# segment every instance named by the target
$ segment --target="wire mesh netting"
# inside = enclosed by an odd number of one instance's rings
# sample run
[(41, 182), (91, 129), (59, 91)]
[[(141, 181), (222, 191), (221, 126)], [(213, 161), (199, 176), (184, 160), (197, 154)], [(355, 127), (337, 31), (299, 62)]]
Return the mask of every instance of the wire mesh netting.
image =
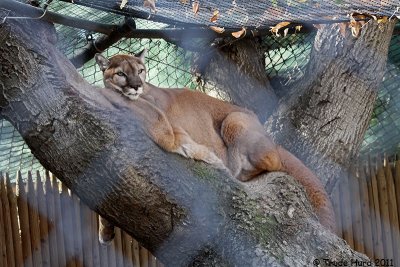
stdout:
[(16, 172), (19, 170), (38, 170), (40, 171), (44, 169), (37, 160), (32, 154), (30, 150), (16, 129), (7, 121), (3, 119), (0, 119), (0, 170), (11, 174), (11, 177), (15, 177)]
[[(400, 149), (400, 105), (398, 100), (400, 93), (400, 35), (394, 35), (390, 46), (388, 66), (376, 104), (376, 107), (361, 150), (361, 155), (384, 151), (391, 153)], [(149, 50), (146, 61), (149, 82), (162, 87), (188, 87), (197, 90), (201, 87), (196, 81), (190, 70), (192, 57), (195, 52), (185, 50), (170, 42), (160, 39), (146, 39), (130, 38), (121, 40), (110, 47), (103, 54), (108, 57), (120, 53), (136, 53), (145, 47)], [(309, 57), (315, 34), (311, 32), (284, 36), (265, 36), (262, 41), (265, 52), (266, 71), (274, 88), (283, 95), (286, 89), (303, 76)], [(0, 129), (0, 170), (9, 172), (13, 176), (19, 168), (24, 172), (31, 169), (36, 170), (42, 170), (41, 166), (31, 153), (29, 149), (15, 128), (5, 120), (1, 120)], [(108, 12), (111, 8), (115, 8), (116, 2), (109, 1), (111, 7), (102, 6), (102, 11), (75, 3), (95, 6), (104, 5), (107, 1), (80, 1), (74, 0), (75, 4), (62, 1), (52, 1), (49, 6), (49, 10), (57, 13), (102, 23), (118, 25), (125, 20), (123, 12)], [(88, 31), (60, 25), (56, 25), (58, 37), (58, 47), (68, 58), (72, 58), (99, 37), (98, 33)], [(93, 84), (102, 86), (102, 74), (93, 59), (78, 70), (86, 80)], [(298, 20), (305, 19), (299, 15), (305, 13), (297, 1), (271, 1), (267, 3), (256, 2), (262, 4), (267, 4), (274, 8), (285, 3), (290, 10), (298, 10)], [(137, 29), (161, 29), (171, 27), (171, 25), (142, 19), (135, 19)], [(190, 1), (180, 1), (188, 3), (184, 5), (178, 1), (158, 1), (157, 7), (162, 14), (172, 20), (172, 15), (163, 12), (173, 5), (178, 6), (180, 11), (185, 5), (189, 8)], [(194, 22), (204, 25), (208, 25), (209, 17), (204, 14), (197, 17), (183, 17), (173, 18), (179, 22)], [(128, 8), (149, 12), (143, 5), (143, 1), (128, 1)], [(238, 27), (240, 22), (229, 21), (225, 17), (222, 26)], [(389, 7), (378, 10), (382, 14), (392, 15), (395, 10)], [(215, 8), (218, 1), (202, 1), (204, 9), (207, 5)], [(228, 4), (218, 6), (220, 12), (225, 12), (231, 4), (230, 0)], [(336, 1), (341, 3), (341, 13), (345, 14), (347, 1)], [(329, 1), (333, 3), (318, 3), (324, 8), (332, 7), (334, 1)], [(245, 1), (232, 1), (241, 6), (247, 8)], [(365, 4), (364, 1), (352, 1), (352, 5)], [(248, 25), (256, 25), (254, 21), (248, 20)], [(374, 5), (374, 1), (369, 1), (371, 9)], [(311, 12), (306, 19), (311, 20)], [(320, 1), (309, 1), (316, 4)], [(275, 17), (282, 22), (283, 18)], [(254, 16), (259, 21), (260, 17)], [(176, 9), (171, 8), (172, 12)]]
[[(181, 24), (195, 26), (204, 26), (217, 25), (221, 27), (232, 28), (239, 28), (243, 27), (256, 28), (268, 28), (271, 26), (283, 21), (302, 22), (318, 22), (322, 20), (340, 20), (347, 19), (349, 14), (354, 12), (366, 14), (391, 16), (398, 5), (398, 1), (388, 0), (339, 0), (333, 1), (317, 0), (309, 1), (287, 0), (256, 1), (236, 0), (229, 1), (219, 0), (204, 0), (200, 1), (184, 0), (169, 0), (159, 1), (155, 3), (157, 11), (157, 15), (151, 15), (149, 7), (144, 6), (143, 0), (129, 0), (123, 9), (120, 8), (122, 1), (118, 0), (111, 1), (105, 0), (77, 0), (73, 2), (78, 4), (97, 8), (120, 14), (141, 16), (145, 17), (152, 16), (154, 20), (160, 20), (169, 22), (173, 24)], [(192, 12), (194, 2), (198, 4), (198, 12)], [(218, 17), (217, 21), (211, 20), (217, 10), (218, 12)]]
[(372, 117), (367, 131), (364, 140), (361, 150), (361, 155), (375, 154), (379, 152), (395, 153), (400, 150), (400, 77), (400, 35), (393, 35), (390, 46), (388, 59), (387, 68), (382, 84)]

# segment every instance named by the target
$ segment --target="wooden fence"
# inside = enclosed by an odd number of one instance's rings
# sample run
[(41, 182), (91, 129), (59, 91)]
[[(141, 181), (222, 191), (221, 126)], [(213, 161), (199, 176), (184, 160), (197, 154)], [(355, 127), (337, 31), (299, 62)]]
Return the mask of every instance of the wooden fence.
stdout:
[[(101, 246), (98, 241), (98, 216), (79, 201), (79, 199), (49, 173), (42, 178), (38, 172), (34, 180), (29, 173), (25, 183), (19, 174), (16, 185), (11, 183), (8, 176), (0, 177), (0, 266), (25, 266), (29, 267), (44, 266), (53, 266), (90, 267), (104, 266), (117, 267), (121, 266), (142, 267), (152, 267), (163, 266), (147, 250), (139, 246), (137, 242), (118, 228), (114, 242), (109, 246)], [(380, 260), (379, 266), (400, 266), (400, 223), (399, 219), (400, 209), (400, 160), (389, 161), (384, 158), (377, 158), (365, 163), (357, 163), (350, 173), (342, 179), (332, 195), (332, 199), (338, 223), (339, 233), (351, 247), (358, 251), (366, 254), (372, 259)]]
[(378, 157), (373, 160), (355, 164), (350, 173), (340, 181), (338, 186), (332, 195), (332, 199), (338, 224), (339, 232), (351, 247), (358, 251), (367, 255), (376, 262), (378, 266), (400, 266), (400, 223), (399, 219), (400, 209), (400, 160), (389, 160), (385, 157)]
[(32, 267), (52, 266), (61, 267), (65, 266), (72, 267), (109, 267), (129, 266), (134, 267), (154, 267), (163, 265), (152, 255), (127, 234), (117, 228), (115, 238), (110, 246), (103, 246), (99, 244), (97, 231), (98, 227), (98, 216), (86, 206), (53, 176), (47, 172), (42, 178), (38, 172), (34, 180), (30, 172), (25, 183), (19, 173), (16, 184), (11, 184), (8, 175), (0, 177), (0, 267), (17, 267), (21, 266)]

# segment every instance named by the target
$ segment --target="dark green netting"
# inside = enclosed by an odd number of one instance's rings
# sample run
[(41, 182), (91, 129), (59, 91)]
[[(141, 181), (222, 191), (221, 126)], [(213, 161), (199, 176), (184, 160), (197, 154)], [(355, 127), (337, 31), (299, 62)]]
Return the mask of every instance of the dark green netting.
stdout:
[(400, 70), (400, 35), (396, 35), (392, 38), (390, 47), (387, 68), (375, 107), (373, 115), (368, 129), (365, 136), (361, 151), (362, 155), (374, 154), (384, 152), (390, 154), (400, 151)]
[[(153, 20), (158, 20), (173, 24), (196, 26), (206, 26), (215, 25), (228, 28), (239, 28), (243, 27), (254, 28), (265, 28), (283, 21), (300, 22), (317, 22), (323, 20), (339, 20), (348, 19), (348, 14), (355, 12), (366, 14), (391, 16), (399, 5), (398, 0), (333, 0), (329, 1), (323, 0), (278, 0), (258, 1), (236, 0), (160, 0), (155, 3), (157, 14), (151, 14), (149, 8), (143, 5), (144, 0), (128, 0), (124, 8), (120, 9), (121, 0), (75, 0), (74, 3), (92, 7), (128, 16), (143, 17), (147, 17), (151, 16)], [(192, 7), (195, 2), (199, 3), (199, 9), (197, 15), (192, 11)], [(219, 12), (218, 20), (214, 22), (210, 21), (215, 11)]]
[[(395, 35), (392, 40), (389, 55), (388, 67), (377, 102), (376, 107), (361, 150), (361, 155), (367, 155), (371, 153), (384, 152), (392, 153), (399, 150), (400, 136), (400, 41), (400, 35)], [(146, 64), (148, 68), (148, 80), (153, 84), (165, 87), (189, 87), (195, 89), (201, 89), (190, 72), (191, 62), (193, 52), (185, 50), (169, 42), (159, 39), (122, 39), (104, 52), (106, 56), (122, 53), (137, 53), (145, 46), (149, 51)], [(263, 45), (266, 57), (266, 71), (276, 91), (284, 95), (286, 88), (296, 82), (304, 73), (309, 57), (315, 33), (290, 35), (285, 37), (269, 36), (263, 37)], [(10, 172), (12, 177), (20, 168), (23, 172), (31, 169), (36, 170), (43, 169), (31, 153), (29, 149), (13, 126), (4, 120), (0, 120), (0, 170)], [(49, 10), (58, 13), (93, 21), (110, 24), (120, 24), (125, 20), (123, 15), (98, 10), (80, 5), (53, 0), (49, 6)], [(60, 25), (56, 25), (58, 36), (58, 47), (67, 57), (72, 58), (99, 36), (99, 34), (87, 31)], [(91, 84), (102, 85), (102, 75), (92, 59), (78, 70)], [(135, 19), (137, 29), (162, 29), (171, 26), (164, 23), (150, 21), (143, 19)], [(159, 0), (157, 4), (160, 14), (170, 1), (163, 1)], [(136, 9), (142, 10), (142, 1), (128, 1), (130, 6), (140, 2)], [(279, 4), (287, 3), (291, 1), (269, 1)], [(395, 11), (388, 6), (386, 11), (389, 13)], [(89, 3), (90, 1), (75, 1), (75, 3)], [(101, 4), (106, 1), (93, 1)], [(335, 1), (344, 4), (347, 1)], [(167, 3), (163, 7), (162, 3)]]

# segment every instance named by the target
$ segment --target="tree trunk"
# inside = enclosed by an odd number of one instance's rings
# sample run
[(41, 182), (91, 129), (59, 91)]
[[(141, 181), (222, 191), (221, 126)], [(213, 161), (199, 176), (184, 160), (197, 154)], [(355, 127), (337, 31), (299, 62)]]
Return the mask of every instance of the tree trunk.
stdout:
[(303, 191), (291, 177), (281, 173), (270, 174), (255, 181), (243, 184), (203, 163), (185, 159), (177, 155), (164, 152), (145, 135), (138, 122), (138, 116), (127, 107), (136, 103), (125, 99), (116, 92), (91, 86), (79, 75), (69, 61), (55, 49), (55, 34), (52, 26), (43, 22), (30, 20), (8, 20), (0, 26), (0, 100), (1, 114), (14, 124), (41, 163), (56, 175), (91, 208), (129, 233), (169, 266), (310, 266), (315, 259), (330, 258), (350, 261), (351, 259), (366, 260), (364, 256), (353, 251), (340, 239), (327, 231), (317, 222)]
[(202, 77), (204, 85), (204, 91), (211, 95), (216, 95), (223, 99), (253, 111), (257, 114), (261, 122), (265, 122), (275, 109), (277, 104), (277, 99), (267, 77), (265, 69), (265, 56), (259, 38), (248, 38), (246, 39), (233, 41), (229, 39), (218, 45), (222, 48), (215, 48), (199, 55), (201, 61), (200, 65), (204, 66), (202, 71)]
[(305, 162), (307, 166), (311, 167), (322, 180), (329, 193), (333, 188), (339, 173), (344, 168), (348, 167), (352, 159), (358, 152), (370, 120), (378, 90), (385, 71), (389, 45), (395, 21), (379, 24), (371, 19), (361, 30), (361, 35), (357, 38), (352, 37), (349, 30), (344, 38), (340, 32), (338, 24), (328, 25), (319, 30), (315, 39), (310, 61), (304, 78), (298, 84), (291, 96), (284, 98), (277, 111), (267, 123), (266, 127), (277, 143), (282, 144), (289, 150)]

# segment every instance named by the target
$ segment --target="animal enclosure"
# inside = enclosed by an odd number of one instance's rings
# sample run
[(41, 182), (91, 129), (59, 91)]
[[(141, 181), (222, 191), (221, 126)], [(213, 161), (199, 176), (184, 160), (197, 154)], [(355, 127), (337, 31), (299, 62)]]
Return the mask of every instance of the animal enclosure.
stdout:
[[(121, 230), (117, 230), (116, 238), (110, 247), (100, 246), (97, 239), (97, 216), (63, 185), (44, 169), (31, 153), (23, 138), (9, 121), (0, 117), (0, 171), (9, 173), (1, 178), (0, 197), (0, 266), (152, 266), (163, 266), (160, 262), (137, 242)], [(155, 14), (142, 7), (143, 1), (129, 0), (126, 7), (110, 6), (108, 1), (77, 0), (73, 1), (55, 0), (51, 1), (36, 1), (44, 16), (56, 14), (68, 19), (55, 24), (58, 39), (56, 45), (73, 63), (81, 75), (91, 84), (102, 86), (102, 73), (90, 55), (100, 51), (107, 57), (122, 53), (134, 54), (145, 47), (150, 51), (146, 61), (149, 82), (158, 86), (177, 88), (184, 87), (205, 92), (215, 97), (234, 102), (230, 95), (220, 90), (213, 80), (204, 75), (199, 58), (213, 58), (212, 49), (236, 44), (241, 38), (224, 43), (212, 33), (212, 39), (201, 34), (208, 31), (209, 18), (204, 14), (213, 10), (217, 1), (205, 1), (210, 8), (205, 8), (197, 15), (183, 16), (179, 4), (191, 12), (190, 5), (199, 1), (158, 1), (159, 12)], [(352, 248), (367, 255), (372, 259), (384, 259), (387, 266), (400, 266), (399, 249), (400, 233), (400, 162), (398, 156), (400, 145), (400, 108), (398, 99), (400, 95), (400, 23), (396, 24), (390, 41), (389, 54), (383, 79), (379, 85), (376, 102), (370, 122), (365, 124), (366, 133), (350, 173), (344, 175), (330, 194), (334, 206), (340, 234)], [(372, 0), (367, 7), (364, 1), (346, 1), (324, 2), (317, 8), (311, 5), (312, 1), (268, 1), (268, 10), (275, 14), (283, 11), (275, 5), (285, 2), (292, 21), (296, 18), (305, 23), (302, 29), (295, 28), (298, 22), (292, 22), (292, 27), (279, 35), (270, 31), (269, 25), (273, 26), (285, 17), (267, 15), (257, 39), (263, 56), (263, 70), (276, 93), (277, 102), (289, 97), (298, 83), (305, 78), (318, 29), (311, 25), (318, 22), (328, 25), (350, 19), (342, 13), (348, 9), (336, 8), (342, 4), (349, 8), (365, 8), (365, 12), (374, 12), (376, 5), (384, 5), (378, 10), (388, 21), (400, 11)], [(258, 5), (246, 5), (227, 22), (228, 15), (219, 19), (227, 28), (224, 36), (232, 34), (229, 25), (239, 26), (238, 14), (247, 14)], [(337, 20), (330, 17), (321, 21), (319, 15), (324, 12), (341, 13)], [(110, 42), (111, 31), (128, 30), (129, 34), (119, 36)], [(95, 30), (89, 30), (86, 23), (76, 24), (76, 19), (95, 24)], [(218, 8), (220, 12), (232, 12), (222, 3)], [(249, 27), (245, 34), (248, 38), (256, 30)], [(186, 26), (193, 30), (191, 35), (185, 35)], [(324, 105), (330, 101), (329, 96), (318, 104)], [(245, 23), (253, 23), (258, 12)], [(320, 129), (336, 121), (336, 116)], [(167, 36), (162, 34), (181, 32), (177, 35)], [(0, 7), (0, 19), (6, 15)], [(175, 21), (173, 14), (181, 14)], [(311, 17), (309, 10), (315, 11)], [(345, 85), (343, 94), (347, 93)]]

